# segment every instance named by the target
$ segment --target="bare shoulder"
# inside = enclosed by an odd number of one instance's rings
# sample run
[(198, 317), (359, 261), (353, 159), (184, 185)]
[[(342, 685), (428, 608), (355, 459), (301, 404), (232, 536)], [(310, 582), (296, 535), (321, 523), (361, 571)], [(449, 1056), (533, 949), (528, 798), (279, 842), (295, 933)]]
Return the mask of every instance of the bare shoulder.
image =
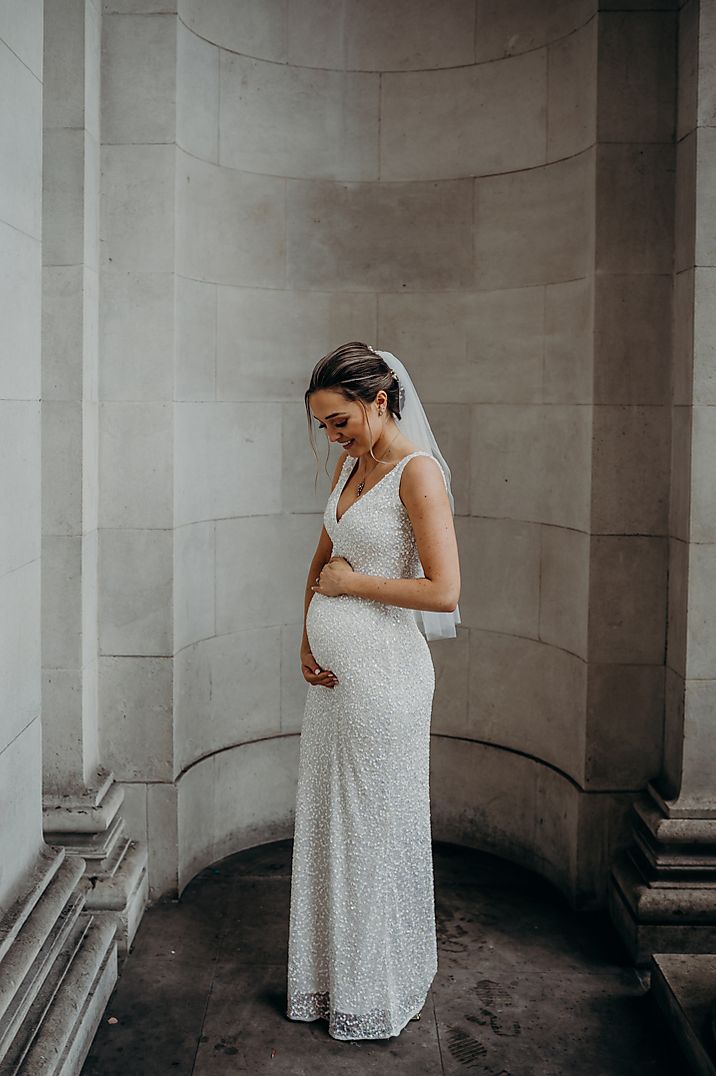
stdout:
[(426, 498), (431, 499), (446, 493), (446, 483), (441, 466), (435, 457), (431, 455), (416, 455), (406, 463), (402, 470), (400, 485), (400, 496), (404, 503), (408, 504)]

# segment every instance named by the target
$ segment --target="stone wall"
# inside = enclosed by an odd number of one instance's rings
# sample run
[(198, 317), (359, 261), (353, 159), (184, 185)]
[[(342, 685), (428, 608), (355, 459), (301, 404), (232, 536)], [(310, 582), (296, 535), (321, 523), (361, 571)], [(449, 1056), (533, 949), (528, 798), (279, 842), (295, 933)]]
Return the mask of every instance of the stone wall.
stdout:
[(0, 15), (0, 98), (5, 104), (0, 113), (0, 316), (4, 341), (0, 350), (0, 484), (0, 609), (0, 766), (0, 918), (26, 887), (27, 877), (40, 852), (42, 830), (40, 598), (41, 588), (41, 535), (40, 508), (41, 432), (40, 403), (41, 388), (42, 182), (42, 2), (34, 0), (20, 7), (6, 5)]
[(120, 3), (104, 4), (100, 694), (105, 757), (126, 788), (130, 823), (149, 843), (155, 893), (183, 884), (203, 865), (241, 846), (291, 833), (297, 742), (306, 691), (297, 660), (306, 569), (318, 537), (333, 459), (315, 465), (308, 443), (302, 395), (314, 361), (344, 339), (362, 339), (397, 353), (409, 365), (453, 474), (463, 582), (459, 639), (432, 645), (438, 676), (434, 713), (433, 794), (436, 835), (477, 844), (531, 863), (580, 901), (599, 900), (630, 799), (661, 766), (669, 440), (668, 387), (675, 22), (671, 11), (600, 11), (595, 3), (322, 4)]

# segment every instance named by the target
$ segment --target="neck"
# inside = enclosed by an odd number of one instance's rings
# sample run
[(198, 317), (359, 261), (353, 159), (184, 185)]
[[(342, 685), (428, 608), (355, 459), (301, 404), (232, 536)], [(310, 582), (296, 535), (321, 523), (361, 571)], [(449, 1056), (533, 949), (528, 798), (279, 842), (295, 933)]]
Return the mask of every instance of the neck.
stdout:
[[(399, 449), (399, 431), (394, 420), (389, 422), (385, 427), (381, 434), (372, 447), (372, 454), (377, 458), (379, 463), (372, 463), (372, 469), (379, 465), (380, 462), (387, 463), (392, 463), (396, 453)], [(367, 451), (364, 455), (364, 464), (366, 464), (371, 457), (371, 453)]]

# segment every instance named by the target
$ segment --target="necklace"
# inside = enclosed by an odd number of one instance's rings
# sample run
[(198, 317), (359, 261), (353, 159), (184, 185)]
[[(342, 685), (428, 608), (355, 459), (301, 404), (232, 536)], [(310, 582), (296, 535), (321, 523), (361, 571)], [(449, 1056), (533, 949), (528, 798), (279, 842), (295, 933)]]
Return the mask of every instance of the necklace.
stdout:
[[(367, 476), (357, 485), (357, 497), (359, 497), (363, 490)], [(388, 451), (397, 437), (400, 431), (398, 430), (391, 441), (388, 447)]]

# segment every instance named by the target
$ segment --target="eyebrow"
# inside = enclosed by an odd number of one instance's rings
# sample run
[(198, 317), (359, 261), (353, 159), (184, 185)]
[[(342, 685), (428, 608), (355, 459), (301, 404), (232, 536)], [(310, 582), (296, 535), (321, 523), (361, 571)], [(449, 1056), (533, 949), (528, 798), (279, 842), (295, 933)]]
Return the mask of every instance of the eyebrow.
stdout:
[[(327, 416), (326, 415), (326, 419), (329, 419), (343, 415), (348, 413), (340, 412), (334, 412)], [(317, 421), (321, 421), (319, 418)]]

